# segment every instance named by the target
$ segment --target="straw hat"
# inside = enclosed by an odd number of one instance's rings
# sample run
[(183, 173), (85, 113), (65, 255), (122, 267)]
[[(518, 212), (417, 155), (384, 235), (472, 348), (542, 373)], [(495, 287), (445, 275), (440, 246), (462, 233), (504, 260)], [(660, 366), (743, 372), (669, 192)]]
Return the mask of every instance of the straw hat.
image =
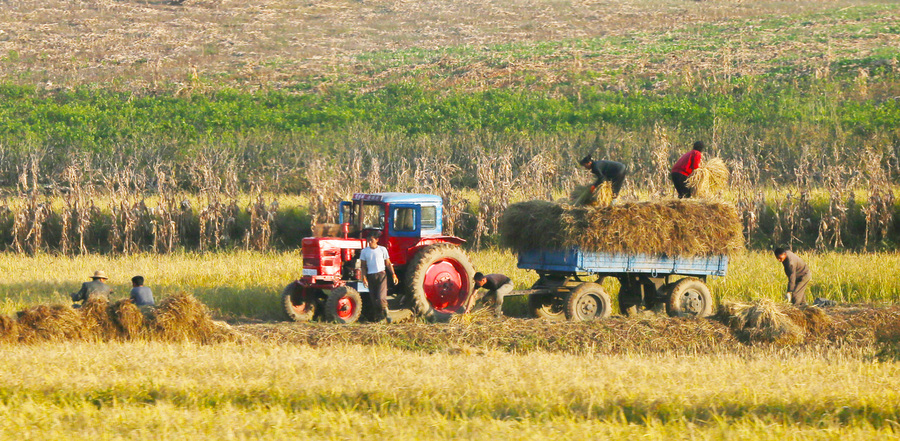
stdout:
[(91, 278), (92, 279), (104, 279), (104, 280), (108, 279), (107, 275), (103, 271), (99, 270), (97, 270)]

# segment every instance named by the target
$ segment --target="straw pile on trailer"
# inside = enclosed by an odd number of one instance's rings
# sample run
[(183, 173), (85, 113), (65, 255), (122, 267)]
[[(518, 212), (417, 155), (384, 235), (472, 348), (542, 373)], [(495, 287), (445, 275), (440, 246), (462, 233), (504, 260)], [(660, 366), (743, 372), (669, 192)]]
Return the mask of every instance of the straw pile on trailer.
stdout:
[(572, 200), (574, 205), (579, 206), (605, 207), (611, 205), (614, 196), (611, 183), (606, 180), (591, 193), (590, 186), (576, 186), (570, 194), (570, 200)]
[(730, 173), (723, 160), (719, 158), (712, 158), (693, 171), (687, 181), (687, 186), (692, 189), (693, 196), (702, 198), (716, 195), (727, 188)]
[(500, 220), (501, 245), (518, 251), (577, 247), (584, 251), (679, 256), (699, 256), (727, 254), (743, 247), (742, 224), (734, 206), (723, 202), (685, 199), (669, 199), (656, 201), (627, 202), (599, 208), (581, 207), (544, 201), (530, 201), (510, 205)]

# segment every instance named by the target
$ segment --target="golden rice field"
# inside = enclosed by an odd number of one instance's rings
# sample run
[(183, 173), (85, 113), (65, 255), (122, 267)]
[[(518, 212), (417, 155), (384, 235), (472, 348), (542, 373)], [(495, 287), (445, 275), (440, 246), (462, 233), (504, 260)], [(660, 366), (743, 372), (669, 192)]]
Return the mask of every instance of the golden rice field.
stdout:
[[(152, 341), (47, 343), (0, 346), (0, 437), (30, 439), (621, 439), (822, 439), (849, 440), (900, 438), (900, 362), (863, 338), (852, 344), (838, 344), (823, 338), (798, 346), (744, 344), (729, 336), (707, 351), (641, 349), (661, 347), (650, 340), (630, 351), (561, 351), (492, 349), (490, 345), (409, 350), (393, 344), (304, 344), (291, 339), (256, 338), (206, 345)], [(282, 286), (298, 273), (299, 257), (296, 253), (236, 253), (77, 257), (1, 255), (2, 313), (9, 314), (34, 303), (62, 302), (96, 269), (103, 269), (123, 297), (132, 274), (143, 274), (160, 299), (178, 292), (192, 293), (213, 308), (214, 316), (248, 323), (237, 328), (249, 331), (280, 315), (277, 296)], [(814, 270), (813, 295), (851, 302), (896, 303), (898, 254), (804, 254)], [(733, 256), (728, 277), (711, 283), (719, 300), (777, 299), (784, 286), (779, 264), (767, 253), (750, 252)], [(493, 250), (470, 253), (478, 269), (509, 274), (524, 288), (533, 281), (535, 275), (517, 269), (510, 253)], [(673, 319), (619, 319), (615, 326), (639, 336), (647, 320), (657, 329), (648, 339), (665, 338), (666, 330), (682, 332), (694, 325)], [(465, 332), (465, 325), (409, 325), (409, 332)], [(330, 324), (282, 324), (280, 329), (326, 333)], [(391, 325), (355, 325), (360, 332), (388, 334)], [(528, 328), (521, 319), (489, 326)], [(522, 303), (510, 302), (510, 314), (524, 311)], [(590, 327), (570, 326), (567, 332), (583, 332)]]
[(522, 439), (619, 439), (627, 437), (654, 439), (867, 439), (899, 436), (900, 364), (873, 362), (860, 354), (825, 351), (780, 354), (763, 351), (747, 356), (575, 356), (543, 353), (462, 355), (406, 352), (390, 348), (353, 346), (322, 348), (259, 344), (203, 346), (153, 343), (10, 346), (0, 361), (0, 434), (28, 438), (174, 439), (191, 438), (244, 439), (460, 439), (511, 438)]
[[(68, 257), (44, 254), (33, 257), (6, 253), (0, 255), (0, 313), (9, 314), (36, 303), (53, 302), (69, 303), (69, 296), (99, 268), (111, 276), (109, 282), (116, 289), (113, 299), (127, 296), (132, 275), (143, 275), (158, 299), (174, 293), (184, 292), (192, 294), (210, 307), (217, 318), (275, 320), (282, 319), (278, 296), (285, 285), (299, 276), (301, 265), (300, 252), (265, 253), (234, 252), (228, 253), (117, 256), (99, 255)], [(828, 252), (819, 254), (801, 254), (809, 263), (814, 273), (809, 295), (828, 298), (840, 302), (865, 303), (896, 303), (900, 298), (900, 254), (888, 253), (856, 254)], [(727, 278), (709, 280), (716, 300), (780, 299), (785, 287), (785, 280), (781, 267), (769, 253), (752, 251), (732, 255)], [(509, 275), (520, 288), (528, 288), (537, 278), (533, 272), (517, 269), (514, 255), (506, 251), (485, 250), (468, 253), (477, 270), (487, 273), (498, 272)], [(524, 302), (508, 301), (508, 315), (524, 314)], [(606, 281), (606, 288), (614, 294), (618, 289), (615, 281)]]

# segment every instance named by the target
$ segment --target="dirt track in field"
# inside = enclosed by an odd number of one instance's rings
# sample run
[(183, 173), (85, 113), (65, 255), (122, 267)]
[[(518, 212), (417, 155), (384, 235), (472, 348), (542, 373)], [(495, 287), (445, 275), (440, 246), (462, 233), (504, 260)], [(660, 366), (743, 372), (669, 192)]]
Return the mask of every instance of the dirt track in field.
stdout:
[(710, 319), (670, 318), (648, 313), (638, 317), (614, 317), (600, 322), (584, 323), (554, 322), (532, 319), (478, 317), (468, 323), (431, 324), (425, 323), (369, 324), (340, 325), (327, 323), (279, 323), (235, 324), (237, 330), (266, 342), (305, 345), (316, 347), (353, 344), (380, 345), (420, 351), (478, 353), (490, 351), (529, 352), (539, 350), (552, 352), (609, 354), (616, 353), (650, 354), (655, 353), (700, 354), (732, 353), (759, 347), (815, 349), (820, 348), (857, 349), (896, 353), (900, 335), (900, 306), (876, 307), (872, 306), (830, 307), (816, 324), (795, 319), (803, 314), (798, 310), (785, 312), (795, 320), (801, 332), (790, 344), (760, 341), (734, 331), (727, 325), (728, 319), (720, 315)]

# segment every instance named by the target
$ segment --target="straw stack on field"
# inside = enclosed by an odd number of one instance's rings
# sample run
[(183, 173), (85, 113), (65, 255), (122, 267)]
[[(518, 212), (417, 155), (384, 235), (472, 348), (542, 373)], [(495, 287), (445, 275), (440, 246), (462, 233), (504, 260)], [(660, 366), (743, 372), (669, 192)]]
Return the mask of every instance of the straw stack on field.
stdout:
[(585, 251), (638, 254), (659, 254), (689, 256), (727, 254), (743, 246), (742, 224), (734, 206), (720, 202), (688, 200), (663, 200), (657, 201), (629, 202), (600, 208), (577, 207), (542, 201), (530, 201), (510, 205), (502, 217), (500, 223), (501, 245), (517, 251), (577, 247)]
[(17, 321), (5, 315), (0, 315), (0, 343), (10, 343), (17, 342), (19, 338), (19, 329)]
[(727, 188), (730, 172), (724, 162), (718, 158), (712, 158), (693, 171), (687, 181), (688, 188), (691, 188), (693, 196), (702, 198), (714, 196)]
[(115, 322), (117, 334), (122, 338), (128, 340), (141, 338), (146, 334), (145, 329), (145, 317), (140, 308), (133, 303), (130, 299), (123, 299), (118, 301), (109, 308), (109, 317)]
[(40, 305), (18, 312), (17, 317), (20, 333), (19, 338), (21, 342), (29, 343), (39, 341), (46, 341), (81, 340), (84, 335), (84, 322), (80, 313), (66, 305)]
[(115, 326), (108, 310), (110, 305), (106, 297), (98, 296), (94, 296), (85, 301), (80, 311), (82, 315), (84, 332), (85, 338), (93, 338), (105, 341), (115, 337)]
[(725, 303), (720, 308), (719, 314), (738, 337), (751, 342), (766, 342), (781, 345), (790, 345), (802, 342), (807, 331), (797, 324), (786, 314), (780, 310), (778, 305), (769, 300), (764, 299), (748, 303)]
[(181, 293), (164, 299), (151, 315), (149, 324), (158, 338), (169, 341), (189, 341), (208, 342), (213, 338), (217, 328), (212, 321), (206, 306), (190, 295)]
[(240, 336), (225, 323), (213, 321), (206, 307), (190, 294), (179, 294), (163, 300), (158, 308), (148, 307), (146, 313), (129, 299), (122, 299), (111, 305), (105, 298), (93, 298), (84, 303), (83, 308), (75, 309), (66, 305), (40, 305), (17, 312), (17, 320), (0, 315), (0, 342), (16, 342), (29, 344), (44, 341), (80, 340), (85, 339), (108, 341), (112, 340), (157, 339), (168, 341), (193, 341), (203, 343), (240, 340)]

